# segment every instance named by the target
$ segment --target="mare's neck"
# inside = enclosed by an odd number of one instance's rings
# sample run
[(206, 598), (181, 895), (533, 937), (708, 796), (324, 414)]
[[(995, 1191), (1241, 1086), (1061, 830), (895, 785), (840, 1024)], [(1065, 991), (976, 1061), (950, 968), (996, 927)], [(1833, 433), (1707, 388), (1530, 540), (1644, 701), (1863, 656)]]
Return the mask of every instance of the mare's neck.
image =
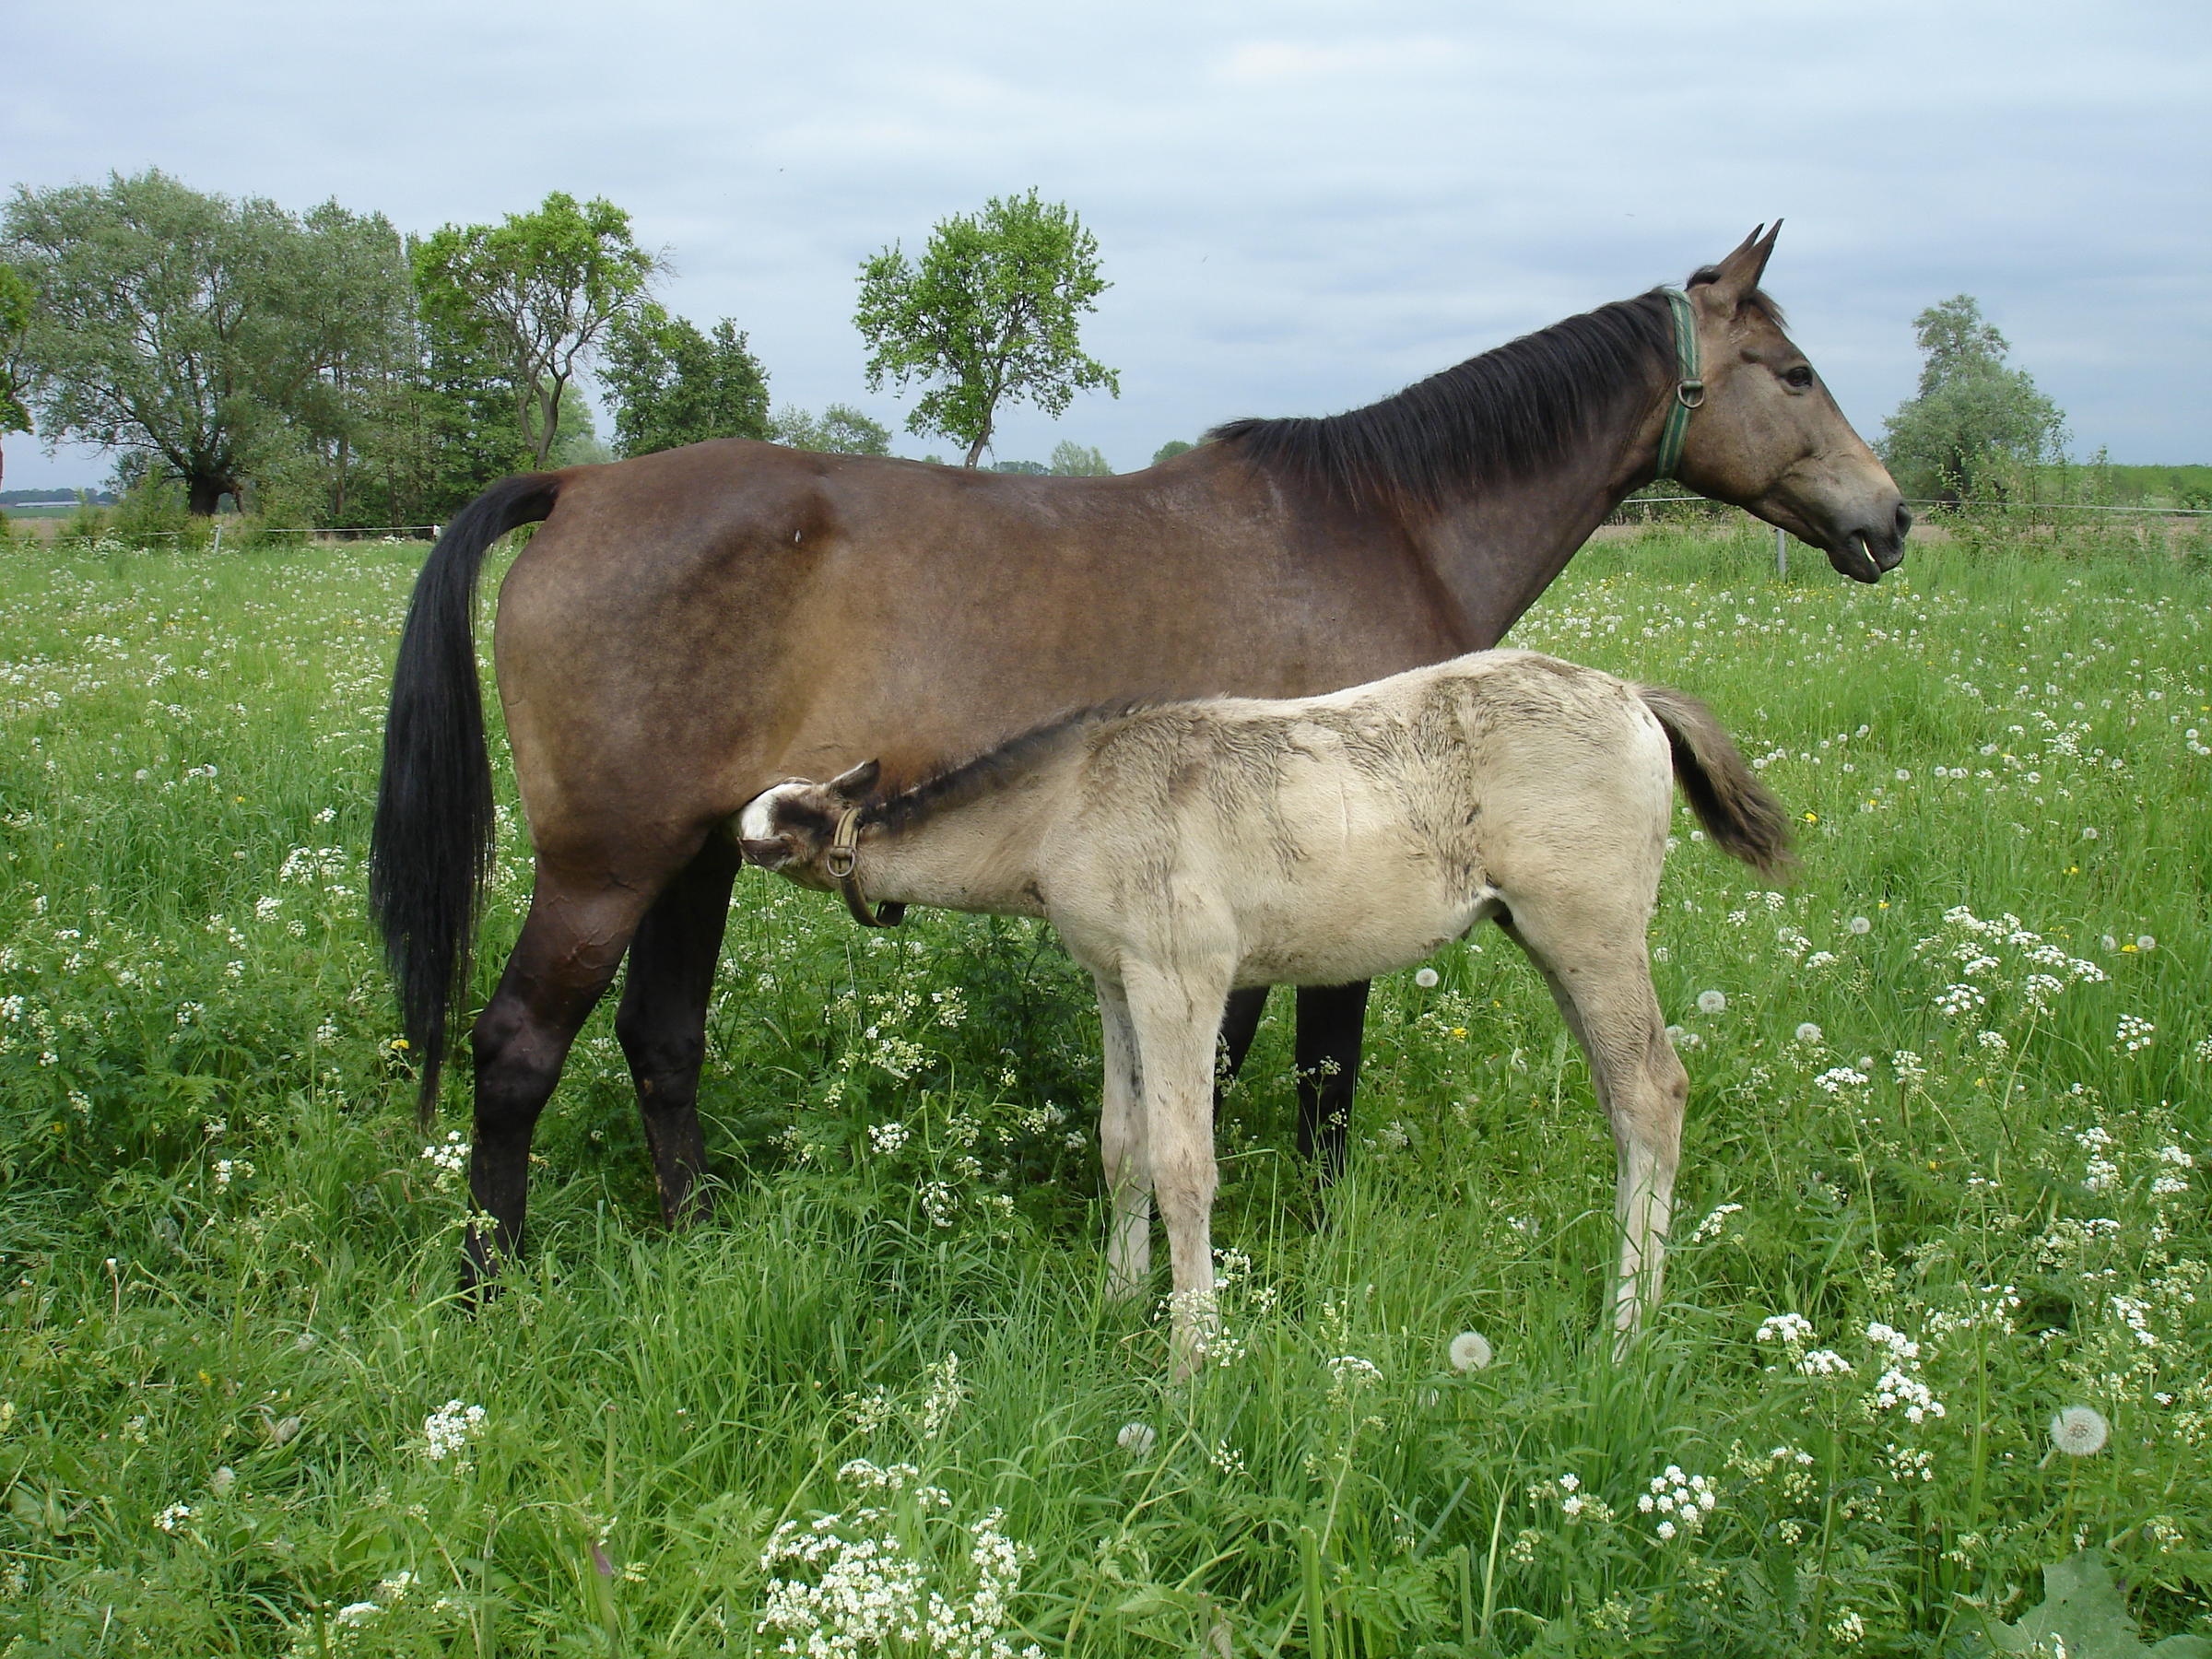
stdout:
[(1665, 392), (1674, 384), (1672, 367), (1653, 363), (1647, 383), (1626, 390), (1553, 467), (1518, 481), (1472, 489), (1414, 533), (1458, 608), (1468, 649), (1489, 649), (1535, 600), (1624, 498), (1653, 478)]

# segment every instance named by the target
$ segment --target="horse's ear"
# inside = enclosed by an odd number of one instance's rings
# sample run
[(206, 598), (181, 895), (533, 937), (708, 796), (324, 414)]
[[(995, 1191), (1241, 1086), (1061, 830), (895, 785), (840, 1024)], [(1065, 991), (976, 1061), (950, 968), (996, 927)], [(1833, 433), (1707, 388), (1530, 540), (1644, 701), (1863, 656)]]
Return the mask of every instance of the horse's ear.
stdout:
[(823, 786), (830, 794), (845, 802), (856, 804), (865, 800), (874, 791), (880, 773), (879, 759), (870, 759), (832, 779)]
[(1719, 264), (1709, 281), (1698, 284), (1717, 305), (1733, 312), (1759, 287), (1783, 222), (1777, 219), (1771, 228), (1758, 227)]

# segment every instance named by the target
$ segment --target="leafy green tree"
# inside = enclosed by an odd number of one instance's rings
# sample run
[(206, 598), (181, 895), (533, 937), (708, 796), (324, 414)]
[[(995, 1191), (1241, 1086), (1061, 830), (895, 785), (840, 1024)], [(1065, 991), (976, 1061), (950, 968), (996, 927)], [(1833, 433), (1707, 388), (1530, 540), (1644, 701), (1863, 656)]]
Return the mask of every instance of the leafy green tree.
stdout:
[(1194, 446), (1191, 442), (1178, 439), (1170, 441), (1160, 446), (1152, 456), (1151, 465), (1158, 465), (1191, 450)]
[(301, 321), (332, 281), (310, 253), (301, 223), (268, 201), (205, 195), (156, 171), (100, 184), (18, 189), (0, 219), (1, 253), (29, 279), (39, 298), (21, 347), (40, 426), (49, 440), (74, 438), (135, 455), (183, 482), (191, 513), (210, 514), (223, 495), (241, 496), (276, 430), (300, 406), (323, 371), (317, 343)]
[(622, 455), (637, 455), (721, 437), (767, 439), (771, 434), (766, 371), (748, 348), (747, 337), (727, 318), (716, 324), (711, 335), (650, 300), (617, 320), (611, 329), (600, 375), (607, 406), (615, 414), (615, 445)]
[(1101, 450), (1064, 440), (1057, 443), (1052, 454), (1049, 470), (1053, 477), (1093, 477), (1112, 475), (1113, 469)]
[(889, 454), (889, 429), (850, 405), (829, 404), (818, 420), (798, 406), (788, 406), (777, 412), (771, 424), (773, 440), (794, 449), (878, 456)]
[(283, 456), (264, 470), (261, 509), (324, 525), (419, 523), (423, 471), (422, 347), (415, 318), (412, 274), (405, 241), (382, 214), (356, 215), (333, 200), (305, 214), (291, 254), (294, 327), (314, 368), (290, 414)]
[[(29, 370), (22, 355), (32, 314), (35, 292), (27, 277), (8, 265), (0, 265), (0, 438), (10, 432), (32, 430), (31, 416), (24, 400), (29, 392)], [(4, 458), (0, 458), (0, 477), (4, 477)]]
[(2009, 347), (2001, 333), (1983, 317), (1977, 300), (1963, 293), (1922, 312), (1913, 324), (1924, 360), (1917, 394), (1886, 420), (1882, 455), (1908, 496), (1958, 500), (2001, 498), (2028, 469), (2059, 460), (2065, 441), (2064, 416), (2025, 371), (2006, 366)]
[(628, 214), (601, 197), (581, 205), (565, 193), (553, 192), (534, 213), (509, 216), (499, 225), (445, 226), (412, 250), (421, 313), (454, 366), (466, 362), (471, 375), (503, 387), (511, 402), (517, 436), (536, 467), (546, 467), (557, 451), (564, 391), (618, 320), (645, 303), (659, 262), (634, 243)]
[(1034, 187), (1021, 197), (992, 198), (978, 215), (948, 217), (935, 227), (919, 261), (910, 261), (897, 244), (863, 262), (856, 324), (869, 348), (868, 384), (924, 382), (928, 388), (906, 423), (912, 433), (938, 433), (967, 445), (964, 465), (974, 468), (988, 447), (1001, 406), (1027, 399), (1051, 416), (1065, 412), (1077, 391), (1103, 388), (1118, 397), (1118, 376), (1080, 349), (1078, 323), (1108, 284), (1100, 276), (1097, 241), (1064, 204), (1041, 202)]
[(986, 470), (1005, 475), (1032, 477), (1042, 477), (1051, 476), (1051, 468), (1045, 464), (1025, 459), (1010, 459), (993, 463)]

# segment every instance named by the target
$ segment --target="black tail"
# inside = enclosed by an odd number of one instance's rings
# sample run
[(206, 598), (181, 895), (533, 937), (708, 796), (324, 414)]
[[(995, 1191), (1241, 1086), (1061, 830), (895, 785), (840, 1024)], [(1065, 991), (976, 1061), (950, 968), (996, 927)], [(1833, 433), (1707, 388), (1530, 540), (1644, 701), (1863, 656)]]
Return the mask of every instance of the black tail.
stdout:
[(1767, 876), (1781, 875), (1794, 865), (1788, 815), (1779, 800), (1761, 785), (1724, 728), (1701, 701), (1666, 688), (1638, 686), (1634, 689), (1667, 732), (1676, 777), (1697, 815), (1720, 848)]
[(560, 488), (559, 474), (530, 474), (504, 478), (461, 509), (445, 528), (418, 580), (396, 657), (370, 860), (369, 900), (395, 981), (405, 1038), (420, 1068), (419, 1117), (426, 1124), (434, 1114), (447, 1036), (449, 1008), (465, 983), (469, 949), (494, 849), (492, 779), (486, 746), (473, 631), (476, 588), (486, 552), (508, 530), (548, 517)]

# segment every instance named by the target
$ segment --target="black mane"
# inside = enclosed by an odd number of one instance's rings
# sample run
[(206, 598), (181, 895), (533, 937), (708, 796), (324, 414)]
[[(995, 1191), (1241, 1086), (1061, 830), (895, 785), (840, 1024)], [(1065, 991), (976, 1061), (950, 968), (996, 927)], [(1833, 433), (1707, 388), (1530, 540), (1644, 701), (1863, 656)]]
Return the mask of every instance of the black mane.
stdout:
[[(1676, 351), (1668, 303), (1661, 288), (1550, 325), (1453, 367), (1370, 406), (1333, 416), (1239, 419), (1215, 428), (1206, 438), (1238, 446), (1253, 463), (1357, 507), (1433, 512), (1464, 496), (1466, 489), (1516, 481), (1550, 464), (1628, 399), (1651, 395), (1661, 375), (1673, 376)], [(1747, 300), (1780, 324), (1780, 310), (1757, 291)], [(1718, 268), (1705, 267), (1689, 278), (1691, 288), (1715, 279)]]
[(1157, 705), (1144, 701), (1123, 701), (1081, 709), (1033, 728), (920, 782), (903, 792), (871, 804), (863, 813), (863, 825), (879, 825), (895, 835), (940, 813), (976, 800), (1024, 769), (1040, 762), (1091, 727)]

